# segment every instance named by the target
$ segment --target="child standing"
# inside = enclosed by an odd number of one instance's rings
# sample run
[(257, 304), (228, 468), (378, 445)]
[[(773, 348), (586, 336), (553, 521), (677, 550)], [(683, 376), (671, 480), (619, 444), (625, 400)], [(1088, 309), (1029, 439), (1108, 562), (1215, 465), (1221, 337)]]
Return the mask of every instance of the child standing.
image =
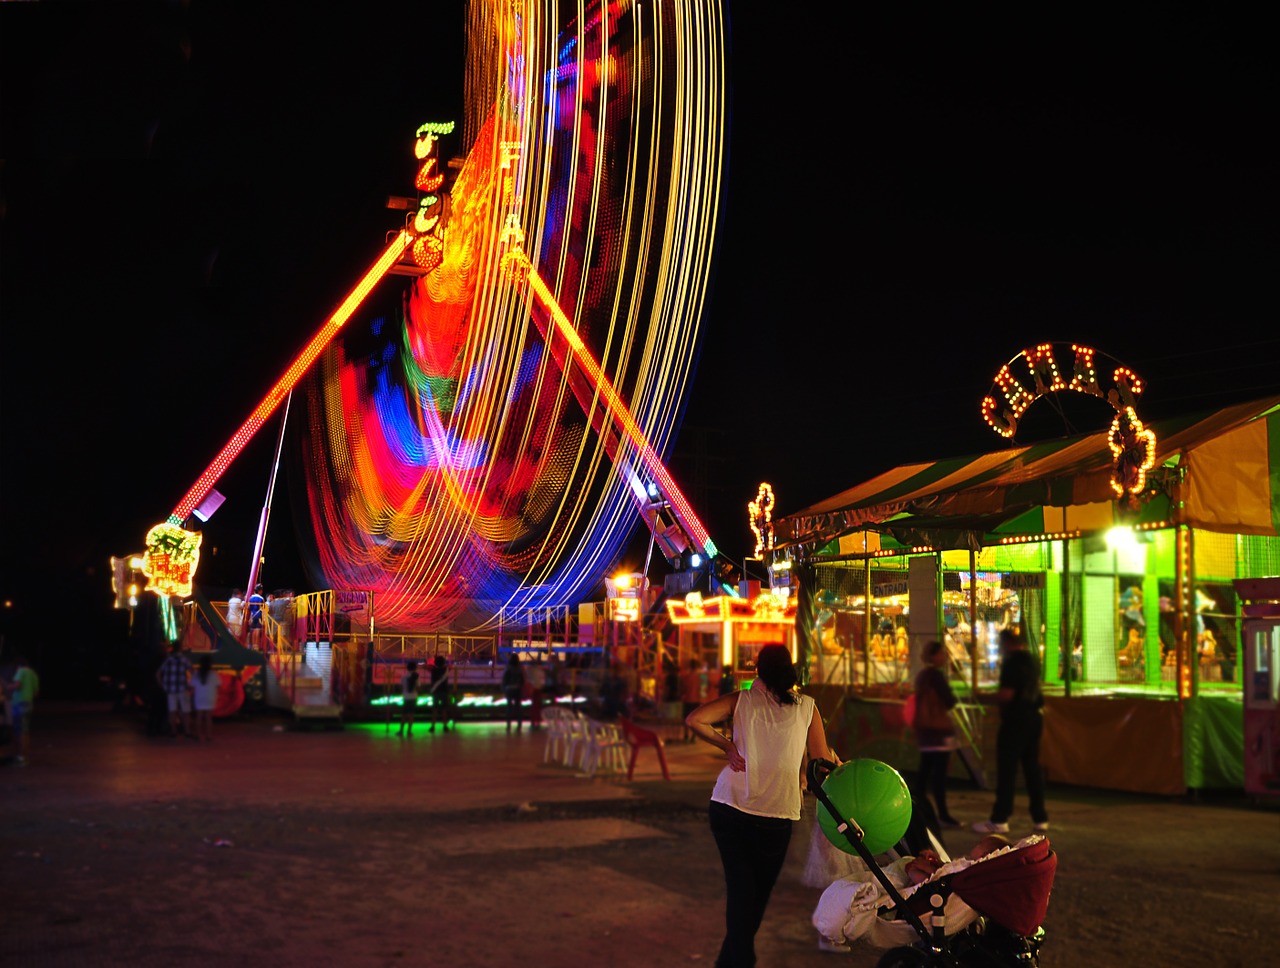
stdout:
[(406, 673), (401, 677), (402, 700), (402, 718), (400, 727), (397, 735), (404, 735), (407, 727), (411, 739), (414, 719), (418, 701), (418, 688), (419, 678), (416, 661), (407, 661), (406, 666)]
[(195, 721), (195, 733), (196, 737), (207, 742), (212, 740), (212, 719), (221, 680), (219, 674), (212, 670), (212, 657), (206, 653), (200, 657), (196, 671), (192, 679), (192, 693)]

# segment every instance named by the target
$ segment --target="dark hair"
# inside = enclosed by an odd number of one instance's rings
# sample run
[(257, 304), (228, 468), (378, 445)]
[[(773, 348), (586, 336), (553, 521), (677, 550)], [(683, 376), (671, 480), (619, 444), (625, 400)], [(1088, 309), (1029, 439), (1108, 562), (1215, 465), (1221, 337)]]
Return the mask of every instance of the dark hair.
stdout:
[(212, 658), (210, 654), (206, 653), (201, 656), (199, 660), (198, 671), (201, 683), (205, 683), (208, 679), (208, 675), (211, 670)]
[(931, 660), (942, 650), (943, 646), (942, 642), (935, 640), (931, 640), (923, 647), (922, 654), (923, 659), (927, 660)]
[(411, 671), (416, 669), (418, 664), (416, 661), (411, 660), (406, 662), (406, 668)]
[(794, 704), (798, 702), (794, 689), (798, 682), (798, 676), (792, 660), (790, 650), (785, 645), (775, 644), (763, 646), (756, 660), (757, 677), (780, 704)]

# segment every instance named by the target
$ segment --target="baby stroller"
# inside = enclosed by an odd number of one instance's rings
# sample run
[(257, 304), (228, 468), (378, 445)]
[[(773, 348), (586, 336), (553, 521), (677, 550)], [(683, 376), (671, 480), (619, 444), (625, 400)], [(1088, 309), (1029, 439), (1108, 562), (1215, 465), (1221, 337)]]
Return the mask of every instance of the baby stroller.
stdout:
[[(865, 885), (875, 890), (861, 892), (873, 908), (860, 923), (870, 928), (864, 936), (874, 945), (889, 948), (876, 964), (878, 968), (1035, 968), (1039, 965), (1039, 951), (1045, 935), (1042, 926), (1058, 860), (1046, 837), (1036, 836), (972, 863), (946, 864), (925, 882), (907, 892), (900, 890), (878, 865), (865, 846), (855, 819), (843, 818), (821, 786), (835, 765), (827, 760), (811, 760), (807, 772), (808, 788), (827, 810), (877, 883)], [(906, 840), (914, 835), (911, 827), (899, 846), (901, 853), (918, 853)]]

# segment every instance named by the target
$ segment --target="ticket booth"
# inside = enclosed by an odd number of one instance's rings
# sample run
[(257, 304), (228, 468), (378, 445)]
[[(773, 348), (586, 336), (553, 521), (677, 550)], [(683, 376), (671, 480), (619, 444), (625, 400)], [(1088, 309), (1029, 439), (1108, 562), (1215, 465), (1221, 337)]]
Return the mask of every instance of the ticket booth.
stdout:
[(1243, 660), (1244, 712), (1244, 787), (1247, 795), (1255, 797), (1280, 797), (1280, 578), (1236, 579), (1234, 584), (1241, 603), (1243, 617), (1240, 654)]

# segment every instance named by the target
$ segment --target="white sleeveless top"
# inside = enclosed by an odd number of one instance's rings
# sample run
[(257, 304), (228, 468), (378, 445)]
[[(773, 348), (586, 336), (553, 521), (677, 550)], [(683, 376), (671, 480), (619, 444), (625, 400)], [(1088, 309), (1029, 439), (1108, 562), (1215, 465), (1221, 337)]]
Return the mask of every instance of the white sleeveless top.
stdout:
[(795, 705), (781, 705), (761, 682), (756, 682), (752, 688), (739, 694), (733, 719), (733, 741), (746, 760), (745, 772), (735, 772), (727, 765), (721, 772), (712, 793), (711, 799), (753, 815), (800, 820), (802, 801), (799, 772), (806, 752), (808, 731), (816, 705), (812, 697), (800, 694)]

